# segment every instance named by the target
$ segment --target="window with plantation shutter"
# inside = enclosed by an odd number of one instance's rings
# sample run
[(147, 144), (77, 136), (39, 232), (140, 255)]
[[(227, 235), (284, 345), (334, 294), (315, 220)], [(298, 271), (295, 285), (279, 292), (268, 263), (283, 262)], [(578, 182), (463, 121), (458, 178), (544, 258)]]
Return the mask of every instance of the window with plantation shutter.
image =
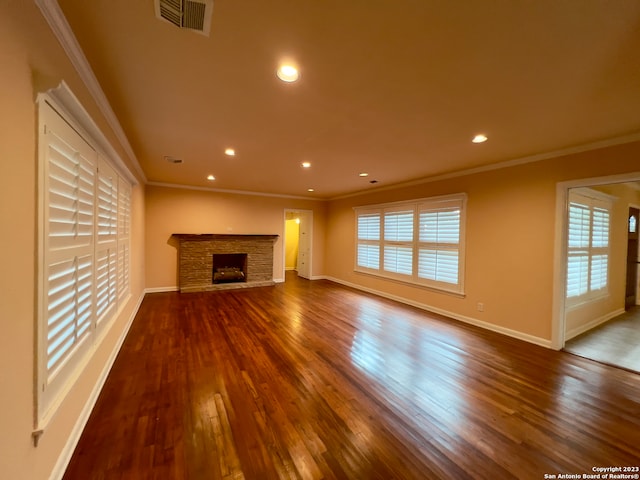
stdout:
[(99, 332), (109, 324), (129, 296), (129, 264), (131, 184), (119, 175), (110, 163), (90, 142), (90, 138), (75, 127), (73, 121), (62, 116), (48, 97), (39, 97), (39, 184), (38, 299), (37, 368), (36, 383), (37, 424), (42, 425), (50, 418), (70, 384), (87, 361), (99, 337)]
[(118, 302), (121, 303), (129, 296), (130, 290), (129, 256), (130, 242), (131, 214), (131, 185), (120, 177), (118, 187), (118, 235), (117, 239), (118, 245), (118, 266), (117, 270), (118, 274), (117, 284), (118, 288)]
[(579, 304), (606, 295), (608, 290), (609, 239), (611, 200), (604, 194), (588, 189), (577, 189), (570, 192), (568, 211), (566, 295), (569, 304)]
[(461, 194), (382, 205), (355, 208), (356, 214), (357, 241), (355, 270), (362, 272), (401, 280), (455, 293), (463, 293), (464, 251), (464, 208), (467, 196)]
[(358, 267), (376, 270), (380, 268), (380, 238), (381, 216), (380, 212), (362, 212), (357, 218), (357, 249), (356, 262)]
[(442, 205), (427, 203), (420, 205), (419, 222), (419, 260), (418, 277), (425, 279), (457, 285), (460, 273), (459, 255), (460, 235), (461, 202), (451, 202), (451, 205)]
[(110, 315), (116, 306), (117, 290), (116, 282), (117, 278), (117, 251), (118, 201), (118, 178), (116, 173), (101, 157), (98, 168), (97, 209), (97, 222), (96, 271), (96, 306), (97, 324), (100, 325), (104, 319)]
[(413, 271), (413, 248), (414, 234), (413, 230), (415, 213), (414, 209), (409, 210), (403, 209), (398, 210), (394, 209), (386, 209), (384, 215), (384, 271), (404, 275), (412, 275)]
[(80, 349), (90, 330), (93, 312), (93, 291), (94, 287), (93, 264), (95, 213), (96, 153), (78, 134), (65, 123), (60, 120), (50, 124), (47, 134), (46, 161), (43, 166), (46, 172), (46, 218), (44, 243), (46, 247), (44, 288), (46, 293), (46, 309), (44, 313), (45, 333), (42, 356), (45, 361), (47, 376), (54, 378), (71, 355)]

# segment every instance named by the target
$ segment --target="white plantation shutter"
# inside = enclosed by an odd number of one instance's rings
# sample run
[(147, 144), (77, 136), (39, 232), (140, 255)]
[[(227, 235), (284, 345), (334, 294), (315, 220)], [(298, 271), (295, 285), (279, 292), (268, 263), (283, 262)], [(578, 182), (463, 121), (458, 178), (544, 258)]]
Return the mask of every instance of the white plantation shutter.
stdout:
[(50, 418), (72, 380), (85, 363), (96, 340), (96, 332), (114, 318), (120, 302), (123, 306), (129, 295), (129, 265), (131, 184), (118, 175), (107, 160), (103, 159), (83, 136), (52, 108), (48, 98), (39, 98), (39, 206), (40, 232), (38, 244), (39, 266), (38, 334), (37, 349), (37, 422), (39, 426)]
[(384, 245), (384, 271), (391, 272), (407, 275), (412, 275), (413, 253), (413, 247), (405, 247), (389, 245)]
[(380, 261), (380, 246), (378, 245), (358, 244), (357, 251), (357, 265), (361, 267), (369, 268), (374, 269), (378, 269)]
[(398, 211), (385, 212), (384, 219), (384, 241), (413, 242), (413, 233), (414, 211), (412, 210)]
[(605, 209), (594, 207), (593, 210), (592, 233), (592, 242), (591, 246), (595, 248), (604, 248), (608, 247), (609, 241), (609, 212)]
[(420, 205), (419, 216), (419, 247), (418, 276), (423, 279), (454, 285), (459, 285), (461, 268), (460, 255), (461, 221), (462, 199), (443, 202), (426, 202)]
[(459, 268), (458, 251), (451, 251), (427, 249), (419, 249), (419, 265), (418, 274), (420, 278), (428, 279), (436, 281), (454, 284), (458, 283)]
[(115, 307), (116, 295), (116, 268), (117, 264), (116, 253), (113, 249), (106, 248), (97, 252), (96, 257), (96, 312), (98, 324), (100, 323), (111, 308)]
[(412, 275), (413, 269), (413, 233), (415, 209), (387, 209), (384, 214), (384, 246), (383, 250), (384, 262), (384, 271), (405, 275)]
[(48, 293), (47, 346), (47, 371), (52, 375), (78, 344), (89, 334), (92, 318), (92, 255), (87, 255), (51, 264), (48, 268), (48, 279), (49, 289)]
[(118, 178), (116, 172), (100, 157), (98, 169), (98, 209), (97, 239), (96, 252), (96, 308), (97, 324), (100, 325), (105, 318), (112, 314), (112, 310), (116, 307), (117, 291), (117, 255), (118, 247), (117, 243), (118, 223)]
[(377, 270), (380, 266), (380, 239), (381, 217), (380, 212), (363, 212), (357, 215), (357, 244), (356, 263), (357, 267)]
[(380, 240), (380, 225), (381, 225), (379, 212), (374, 214), (363, 214), (358, 216), (358, 225), (357, 234), (359, 240)]
[(590, 289), (594, 291), (602, 289), (607, 286), (608, 264), (608, 255), (593, 255), (591, 259), (590, 284)]
[(48, 244), (51, 249), (59, 249), (69, 247), (88, 246), (92, 244), (94, 223), (94, 208), (93, 193), (95, 186), (95, 152), (76, 134), (67, 125), (62, 125), (68, 135), (76, 135), (76, 139), (81, 150), (77, 149), (59, 136), (57, 132), (50, 130), (48, 134), (49, 142), (47, 154), (48, 158), (48, 174), (49, 178), (48, 187)]
[(421, 207), (419, 224), (420, 242), (439, 244), (458, 244), (460, 236), (460, 207), (455, 207), (450, 209), (440, 210), (433, 206), (425, 205)]
[(576, 297), (584, 294), (588, 292), (589, 264), (589, 257), (587, 253), (581, 252), (573, 252), (568, 255), (567, 276), (567, 297)]
[(121, 302), (129, 295), (130, 291), (129, 255), (130, 241), (131, 216), (130, 212), (131, 208), (131, 186), (125, 181), (119, 178), (118, 191), (118, 253), (117, 258), (118, 262), (117, 275), (118, 301)]
[(60, 119), (49, 124), (45, 135), (47, 140), (44, 169), (46, 173), (45, 187), (47, 206), (44, 244), (47, 251), (45, 258), (44, 286), (46, 309), (44, 313), (43, 351), (44, 370), (49, 381), (53, 379), (71, 355), (80, 348), (83, 340), (90, 332), (93, 312), (92, 305), (92, 294), (94, 286), (92, 264), (93, 259), (94, 201), (96, 152), (68, 125)]
[[(356, 207), (357, 233), (356, 270), (428, 286), (456, 293), (463, 293), (464, 250), (463, 235), (463, 219), (466, 196), (462, 194), (438, 197), (394, 204), (381, 205), (377, 207)], [(380, 240), (380, 230), (384, 234)]]
[(116, 240), (118, 220), (118, 177), (114, 170), (101, 158), (98, 170), (98, 223), (97, 236), (99, 244), (105, 244)]
[(608, 278), (610, 218), (611, 201), (598, 192), (587, 189), (578, 189), (570, 192), (568, 214), (566, 296), (570, 304), (575, 304), (585, 302), (606, 294), (608, 286)]

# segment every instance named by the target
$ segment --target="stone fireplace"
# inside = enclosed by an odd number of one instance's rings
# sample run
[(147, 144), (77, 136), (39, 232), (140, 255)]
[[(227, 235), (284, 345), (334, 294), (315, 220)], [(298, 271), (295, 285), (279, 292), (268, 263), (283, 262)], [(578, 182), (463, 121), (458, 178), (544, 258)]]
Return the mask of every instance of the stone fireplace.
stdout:
[(218, 234), (173, 234), (179, 241), (178, 263), (179, 285), (180, 292), (191, 292), (273, 285), (273, 246), (279, 235), (240, 235)]

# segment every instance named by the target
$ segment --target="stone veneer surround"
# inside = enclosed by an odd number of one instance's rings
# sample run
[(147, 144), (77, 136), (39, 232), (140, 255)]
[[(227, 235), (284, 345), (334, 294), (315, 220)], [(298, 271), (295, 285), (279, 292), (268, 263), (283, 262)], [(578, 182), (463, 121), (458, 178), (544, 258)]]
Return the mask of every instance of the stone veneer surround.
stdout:
[[(279, 235), (247, 235), (225, 234), (173, 234), (179, 241), (178, 255), (179, 285), (180, 292), (191, 292), (273, 285), (273, 246)], [(213, 284), (212, 280), (213, 272), (213, 254), (228, 254), (231, 253), (247, 253), (247, 263), (246, 282), (222, 284)]]

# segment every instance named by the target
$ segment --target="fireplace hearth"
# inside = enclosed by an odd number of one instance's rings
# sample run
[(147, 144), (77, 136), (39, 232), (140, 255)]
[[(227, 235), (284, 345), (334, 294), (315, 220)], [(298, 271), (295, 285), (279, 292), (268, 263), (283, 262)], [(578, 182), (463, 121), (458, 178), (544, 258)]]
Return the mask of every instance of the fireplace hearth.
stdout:
[(273, 276), (273, 246), (279, 235), (238, 235), (216, 234), (173, 234), (178, 240), (178, 271), (180, 292), (194, 292), (224, 289), (274, 285)]

